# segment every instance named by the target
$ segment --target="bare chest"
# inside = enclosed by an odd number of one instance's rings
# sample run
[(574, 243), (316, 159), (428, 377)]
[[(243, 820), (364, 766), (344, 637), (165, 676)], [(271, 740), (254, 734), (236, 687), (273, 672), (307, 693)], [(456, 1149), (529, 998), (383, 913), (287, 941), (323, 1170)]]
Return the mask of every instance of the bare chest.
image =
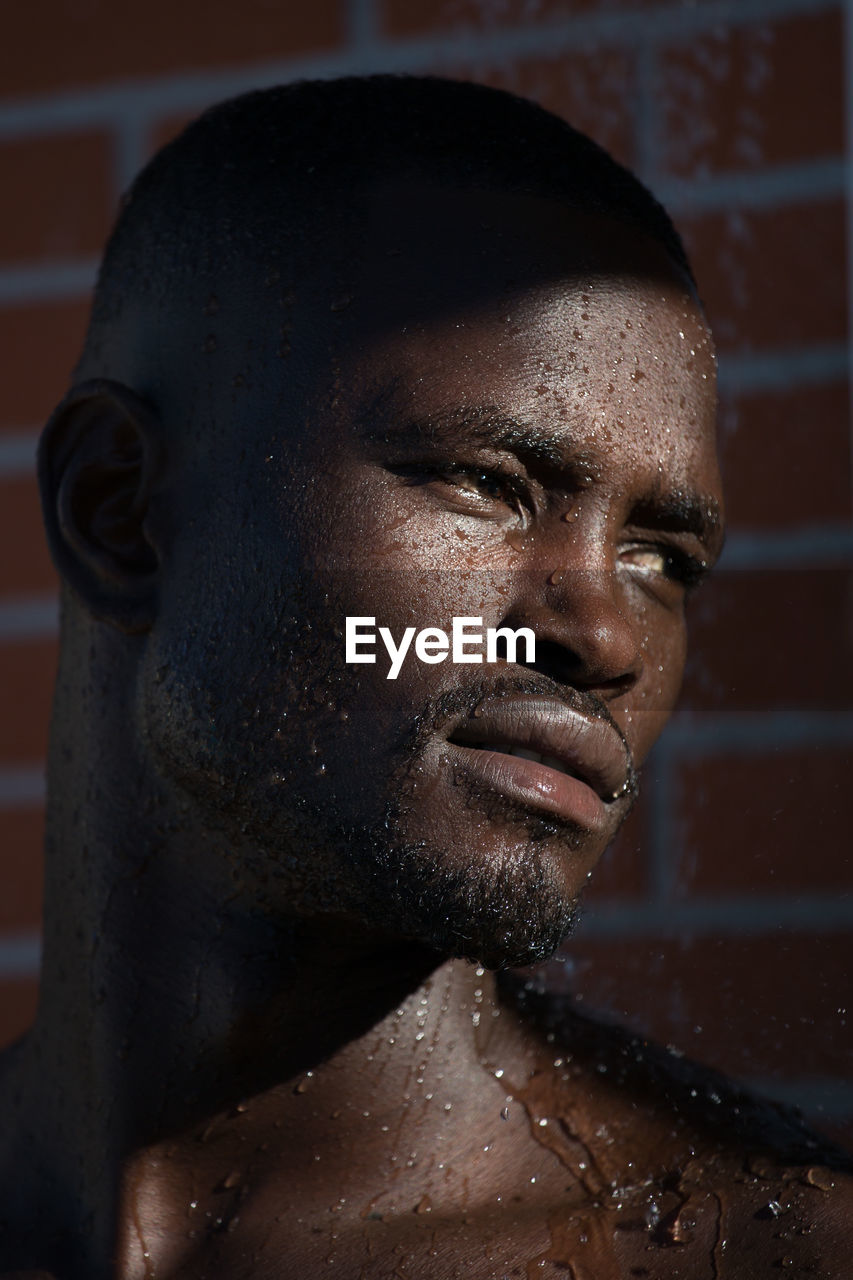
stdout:
[(338, 1280), (573, 1280), (756, 1280), (783, 1272), (816, 1274), (828, 1278), (845, 1274), (833, 1268), (829, 1239), (822, 1241), (814, 1193), (791, 1197), (782, 1206), (762, 1189), (726, 1193), (694, 1187), (677, 1194), (636, 1192), (622, 1201), (593, 1205), (570, 1193), (558, 1204), (516, 1195), (464, 1212), (426, 1197), (393, 1213), (374, 1210), (354, 1215), (333, 1202), (326, 1211), (301, 1216), (290, 1207), (247, 1203), (217, 1224), (186, 1266), (173, 1273), (175, 1280), (312, 1280), (327, 1275)]

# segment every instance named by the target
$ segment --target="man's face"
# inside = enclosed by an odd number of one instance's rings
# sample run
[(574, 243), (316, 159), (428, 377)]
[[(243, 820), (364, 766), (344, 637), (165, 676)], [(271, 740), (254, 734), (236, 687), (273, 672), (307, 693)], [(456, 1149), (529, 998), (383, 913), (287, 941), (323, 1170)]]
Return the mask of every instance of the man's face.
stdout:
[[(335, 339), (316, 350), (315, 393), (306, 424), (283, 426), (253, 406), (204, 481), (208, 487), (168, 571), (147, 667), (147, 734), (160, 767), (185, 786), (204, 821), (229, 831), (240, 866), (234, 878), (263, 910), (330, 911), (368, 921), (378, 929), (493, 965), (525, 963), (550, 953), (568, 930), (582, 885), (631, 807), (639, 766), (672, 710), (684, 669), (686, 596), (718, 550), (720, 493), (714, 442), (714, 366), (710, 339), (697, 305), (660, 248), (629, 228), (592, 222), (538, 198), (432, 191), (386, 193), (374, 205), (372, 233), (345, 295), (331, 298)], [(454, 617), (481, 617), (483, 627), (529, 627), (536, 636), (536, 662), (453, 663), (426, 663), (410, 650), (394, 680), (381, 642), (373, 665), (345, 663), (345, 618), (370, 616), (399, 642), (407, 628), (452, 630)]]

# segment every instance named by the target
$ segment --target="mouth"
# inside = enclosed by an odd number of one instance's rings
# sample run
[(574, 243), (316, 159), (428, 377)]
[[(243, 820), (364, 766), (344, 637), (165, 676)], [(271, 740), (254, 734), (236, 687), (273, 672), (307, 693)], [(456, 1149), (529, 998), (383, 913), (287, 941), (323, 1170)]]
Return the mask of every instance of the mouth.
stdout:
[(591, 831), (601, 831), (612, 824), (614, 805), (634, 791), (633, 771), (628, 750), (616, 730), (606, 721), (589, 716), (556, 699), (544, 697), (509, 697), (486, 700), (464, 721), (454, 727), (447, 740), (455, 765), (473, 780), (484, 784), (518, 804), (546, 812)]

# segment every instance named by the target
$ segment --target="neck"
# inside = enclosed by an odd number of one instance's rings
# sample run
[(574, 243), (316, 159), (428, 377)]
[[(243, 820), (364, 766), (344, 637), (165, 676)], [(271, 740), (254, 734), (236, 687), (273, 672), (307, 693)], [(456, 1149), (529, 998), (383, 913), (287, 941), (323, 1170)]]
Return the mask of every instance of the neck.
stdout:
[[(471, 1071), (492, 1031), (494, 1000), (491, 977), (465, 962), (445, 962), (426, 949), (384, 938), (343, 919), (269, 917), (232, 889), (230, 902), (219, 877), (199, 875), (200, 863), (222, 866), (227, 861), (210, 837), (163, 839), (163, 797), (140, 791), (125, 796), (126, 818), (118, 821), (114, 805), (97, 805), (118, 841), (59, 804), (49, 814), (48, 879), (42, 993), (36, 1027), (7, 1063), (7, 1095), (20, 1098), (15, 1130), (26, 1147), (31, 1186), (18, 1185), (18, 1198), (37, 1220), (55, 1222), (61, 1255), (81, 1257), (81, 1276), (110, 1275), (108, 1259), (138, 1253), (136, 1238), (123, 1232), (121, 1222), (139, 1220), (139, 1202), (163, 1216), (162, 1203), (180, 1198), (174, 1172), (193, 1183), (195, 1160), (210, 1161), (198, 1135), (249, 1108), (263, 1125), (299, 1087), (325, 1091), (324, 1115), (337, 1111), (359, 1118), (385, 1110), (398, 1150), (400, 1101), (416, 1093), (439, 1129), (477, 1103), (467, 1096), (483, 1073)], [(304, 1151), (326, 1140), (304, 1116), (294, 1118), (293, 1149)], [(170, 1146), (184, 1155), (174, 1163), (165, 1190), (150, 1154)], [(50, 791), (65, 798), (82, 792), (64, 778)], [(14, 1169), (23, 1148), (12, 1145), (7, 1170)], [(342, 1186), (353, 1163), (347, 1159), (336, 1176)]]
[[(326, 1141), (313, 1112), (284, 1115), (299, 1087), (326, 1093), (322, 1115), (343, 1115), (354, 1141), (363, 1131), (364, 1115), (389, 1114), (370, 1134), (396, 1161), (412, 1127), (437, 1150), (461, 1112), (473, 1117), (483, 1103), (481, 1066), (500, 1027), (491, 979), (465, 962), (441, 962), (435, 953), (340, 918), (288, 916), (277, 888), (276, 910), (265, 906), (240, 875), (249, 858), (224, 835), (194, 826), (186, 800), (148, 770), (125, 727), (134, 722), (133, 679), (117, 665), (101, 664), (88, 680), (98, 704), (67, 715), (63, 691), (86, 676), (88, 645), (63, 647), (50, 759), (44, 954), (39, 1012), (33, 1032), (0, 1063), (7, 1109), (0, 1153), (0, 1196), (9, 1207), (8, 1220), (33, 1224), (0, 1251), (2, 1265), (54, 1266), (70, 1277), (68, 1258), (79, 1258), (79, 1276), (92, 1280), (115, 1275), (113, 1259), (143, 1256), (121, 1224), (166, 1215), (163, 1203), (187, 1203), (199, 1171), (225, 1158), (229, 1142), (209, 1146), (199, 1138), (231, 1117), (252, 1115), (259, 1148), (270, 1145), (265, 1133), (290, 1132), (287, 1151), (309, 1151)], [(360, 1164), (349, 1155), (325, 1187), (359, 1176)], [(489, 1124), (501, 1089), (490, 1074)], [(154, 1153), (172, 1151), (168, 1177)], [(137, 1275), (130, 1260), (117, 1274)], [(412, 1104), (400, 1121), (400, 1097)], [(287, 1166), (287, 1153), (278, 1151), (278, 1169)], [(170, 1238), (185, 1238), (185, 1221)]]
[[(494, 1173), (485, 1165), (477, 1172), (483, 1185), (469, 1186), (471, 1153), (488, 1152), (498, 1135), (515, 1147), (529, 1120), (519, 1107), (507, 1126), (509, 1079), (515, 1088), (530, 1064), (520, 1062), (512, 1018), (502, 1018), (491, 976), (465, 962), (449, 960), (379, 1017), (340, 1043), (325, 1057), (300, 1053), (301, 1068), (167, 1139), (137, 1150), (123, 1165), (117, 1248), (120, 1277), (147, 1276), (144, 1259), (152, 1259), (154, 1274), (191, 1273), (207, 1247), (241, 1223), (241, 1238), (252, 1241), (252, 1222), (267, 1236), (276, 1220), (320, 1231), (330, 1211), (339, 1215), (341, 1229), (370, 1217), (388, 1220), (410, 1213), (413, 1204), (429, 1200), (440, 1216), (447, 1206), (474, 1205), (493, 1185)], [(376, 991), (390, 992), (387, 981), (374, 987), (351, 979), (352, 967), (334, 970), (336, 982), (317, 985), (307, 970), (303, 975), (305, 991), (315, 1001), (309, 1019), (300, 1005), (296, 1029), (354, 1019), (345, 1004), (361, 1001), (361, 1010), (377, 1009)]]

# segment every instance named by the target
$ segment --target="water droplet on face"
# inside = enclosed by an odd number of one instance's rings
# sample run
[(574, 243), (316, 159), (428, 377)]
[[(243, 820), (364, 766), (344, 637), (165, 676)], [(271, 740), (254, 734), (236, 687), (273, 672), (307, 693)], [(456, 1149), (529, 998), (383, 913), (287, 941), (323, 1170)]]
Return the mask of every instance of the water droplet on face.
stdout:
[(810, 1167), (806, 1173), (806, 1182), (810, 1185), (827, 1192), (834, 1188), (835, 1183), (828, 1169), (819, 1167)]
[(548, 583), (551, 585), (558, 585), (563, 581), (564, 575), (563, 570), (556, 569), (548, 576)]

